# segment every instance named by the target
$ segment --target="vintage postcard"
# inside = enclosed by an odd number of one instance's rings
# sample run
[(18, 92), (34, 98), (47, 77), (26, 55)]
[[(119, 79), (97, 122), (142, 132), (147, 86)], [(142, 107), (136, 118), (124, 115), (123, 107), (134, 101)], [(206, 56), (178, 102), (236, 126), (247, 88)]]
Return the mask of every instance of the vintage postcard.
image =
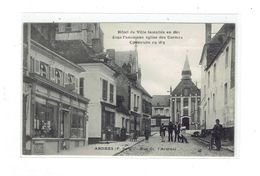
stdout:
[(235, 79), (236, 23), (183, 23), (163, 22), (159, 23), (145, 22), (131, 22), (77, 23), (73, 22), (61, 23), (39, 23), (23, 23), (23, 104), (22, 125), (22, 155), (99, 156), (152, 156), (233, 157), (235, 149)]

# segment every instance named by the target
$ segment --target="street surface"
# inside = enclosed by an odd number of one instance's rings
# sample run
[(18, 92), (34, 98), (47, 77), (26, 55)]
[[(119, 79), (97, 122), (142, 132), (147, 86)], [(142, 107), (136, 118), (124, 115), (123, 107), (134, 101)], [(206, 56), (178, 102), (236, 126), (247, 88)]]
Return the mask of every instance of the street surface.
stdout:
[(144, 141), (134, 146), (129, 149), (124, 151), (117, 156), (200, 156), (204, 157), (211, 156), (228, 156), (226, 157), (234, 156), (234, 153), (230, 151), (223, 149), (221, 149), (221, 151), (212, 150), (210, 151), (207, 147), (207, 146), (201, 143), (196, 141), (190, 137), (187, 137), (189, 143), (168, 142), (168, 137), (166, 134), (165, 142), (161, 142), (160, 138), (159, 133), (158, 133), (153, 136), (149, 138), (149, 142)]

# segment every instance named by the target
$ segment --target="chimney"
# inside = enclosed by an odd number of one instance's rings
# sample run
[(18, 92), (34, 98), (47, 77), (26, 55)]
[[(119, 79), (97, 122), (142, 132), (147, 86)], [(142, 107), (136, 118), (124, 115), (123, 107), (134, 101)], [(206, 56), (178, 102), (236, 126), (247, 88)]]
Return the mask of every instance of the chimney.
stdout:
[(212, 27), (211, 23), (206, 23), (205, 32), (205, 43), (208, 43), (211, 39)]
[(95, 53), (99, 53), (103, 52), (103, 49), (101, 44), (101, 40), (98, 38), (93, 38), (92, 41), (92, 49), (93, 49)]
[(115, 61), (115, 49), (107, 49), (106, 52), (108, 57), (114, 61)]

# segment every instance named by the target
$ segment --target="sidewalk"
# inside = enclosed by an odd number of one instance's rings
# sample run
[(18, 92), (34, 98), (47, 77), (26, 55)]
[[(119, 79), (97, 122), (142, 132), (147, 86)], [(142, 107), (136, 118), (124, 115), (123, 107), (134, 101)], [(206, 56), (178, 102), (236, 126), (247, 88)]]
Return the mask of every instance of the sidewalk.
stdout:
[[(228, 150), (232, 152), (234, 152), (234, 144), (230, 143), (232, 142), (222, 140), (221, 143), (221, 148)], [(210, 136), (208, 136), (201, 138), (197, 137), (193, 137), (193, 139), (199, 142), (201, 142), (207, 145), (210, 143)]]
[(130, 141), (130, 139), (128, 139), (125, 141), (119, 141), (107, 143), (104, 142), (95, 144), (91, 144), (87, 146), (83, 147), (76, 148), (69, 150), (64, 150), (56, 154), (59, 155), (89, 155), (106, 156), (110, 156), (117, 155), (131, 147), (143, 141), (144, 141), (145, 137), (141, 136), (143, 137), (138, 137), (137, 141)]

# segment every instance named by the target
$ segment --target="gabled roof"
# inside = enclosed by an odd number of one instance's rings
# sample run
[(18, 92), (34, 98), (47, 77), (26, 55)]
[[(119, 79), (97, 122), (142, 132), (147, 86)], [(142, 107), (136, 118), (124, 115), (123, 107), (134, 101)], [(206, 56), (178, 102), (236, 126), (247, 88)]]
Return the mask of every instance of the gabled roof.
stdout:
[(200, 89), (191, 81), (193, 80), (187, 79), (182, 79), (180, 82), (172, 92), (172, 96), (176, 95), (178, 96), (183, 95), (184, 88), (185, 89), (189, 90), (188, 91), (188, 94), (195, 95), (195, 94), (200, 95)]
[(210, 66), (223, 50), (223, 48), (225, 48), (228, 43), (233, 36), (235, 34), (232, 34), (235, 29), (235, 24), (224, 24), (221, 28), (216, 34), (209, 42), (204, 45), (202, 53), (200, 62), (199, 62), (201, 65), (203, 58), (205, 52), (206, 54), (207, 64), (205, 69), (209, 68)]
[(170, 96), (168, 95), (153, 95), (152, 98), (152, 106), (168, 107), (170, 106)]

